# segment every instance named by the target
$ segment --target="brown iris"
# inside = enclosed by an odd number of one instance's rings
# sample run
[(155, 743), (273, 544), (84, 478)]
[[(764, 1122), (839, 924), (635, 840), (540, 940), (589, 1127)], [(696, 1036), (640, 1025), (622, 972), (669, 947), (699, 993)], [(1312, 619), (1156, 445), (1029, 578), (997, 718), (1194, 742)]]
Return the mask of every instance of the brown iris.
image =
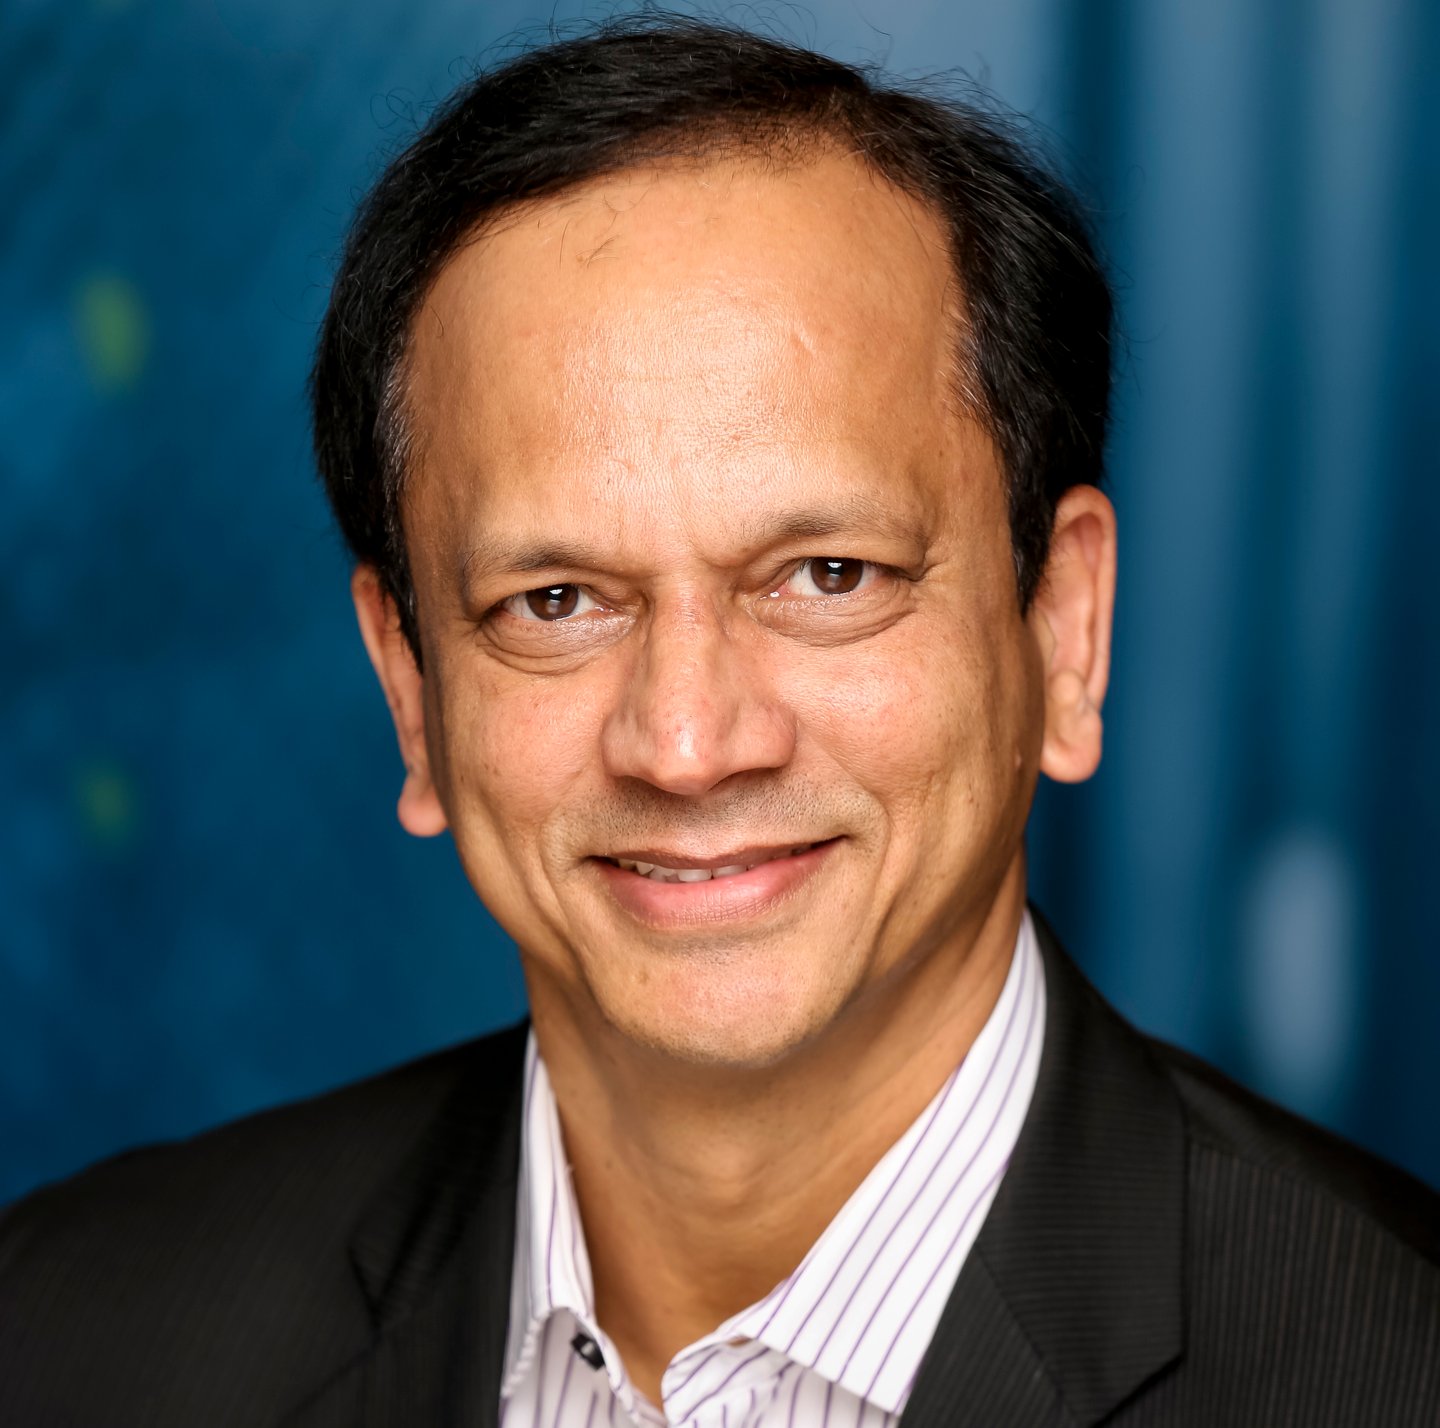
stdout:
[(829, 594), (847, 594), (857, 588), (863, 577), (866, 562), (856, 559), (830, 558), (813, 558), (809, 561), (810, 575), (817, 589)]
[(526, 593), (525, 598), (529, 610), (540, 620), (555, 620), (562, 619), (573, 613), (579, 602), (579, 588), (571, 583), (533, 590)]

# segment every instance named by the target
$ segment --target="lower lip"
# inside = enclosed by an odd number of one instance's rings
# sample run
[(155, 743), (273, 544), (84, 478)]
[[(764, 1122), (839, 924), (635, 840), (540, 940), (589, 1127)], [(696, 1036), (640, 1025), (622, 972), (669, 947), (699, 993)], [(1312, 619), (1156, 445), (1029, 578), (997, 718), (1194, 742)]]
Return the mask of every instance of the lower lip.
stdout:
[(623, 868), (605, 859), (594, 859), (608, 890), (623, 909), (640, 921), (655, 927), (682, 926), (754, 919), (796, 894), (816, 874), (840, 840), (833, 839), (796, 854), (773, 859), (742, 873), (696, 882), (660, 882)]

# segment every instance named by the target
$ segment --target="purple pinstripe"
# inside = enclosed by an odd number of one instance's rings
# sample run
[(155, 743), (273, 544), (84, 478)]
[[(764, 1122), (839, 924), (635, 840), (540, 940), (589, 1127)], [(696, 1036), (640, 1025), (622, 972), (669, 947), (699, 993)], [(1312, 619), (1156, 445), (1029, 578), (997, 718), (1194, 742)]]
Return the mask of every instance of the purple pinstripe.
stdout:
[[(935, 1098), (924, 1127), (910, 1149), (900, 1167), (867, 1217), (860, 1232), (846, 1249), (827, 1284), (800, 1322), (787, 1344), (787, 1352), (792, 1348), (818, 1307), (822, 1304), (865, 1233), (902, 1179), (912, 1159), (926, 1139), (936, 1119), (947, 1102), (959, 1076), (958, 1066), (948, 1079), (939, 1096)], [(788, 1297), (789, 1289), (798, 1282), (798, 1274), (785, 1283), (785, 1291), (759, 1332), (765, 1332)]]
[[(1034, 1029), (1036, 1003), (1032, 1002), (1024, 1039), (1015, 1063), (1011, 1071), (1005, 1094), (996, 1110), (990, 1129), (958, 1178), (957, 1183), (967, 1175), (990, 1138), (1007, 1102), (1028, 1052)], [(866, 1390), (866, 1397), (872, 1391), (902, 1334), (939, 1270), (942, 1259), (933, 1268), (920, 1294), (910, 1304)], [(952, 1242), (951, 1249), (963, 1236), (981, 1204), (986, 1203), (986, 1196), (989, 1190), (998, 1183), (1008, 1162), (1008, 1155), (999, 1169), (987, 1184), (985, 1191), (971, 1204)], [(939, 1215), (941, 1206), (937, 1208), (910, 1253), (897, 1271), (880, 1302), (888, 1297), (913, 1258), (915, 1251), (928, 1235)], [(861, 1336), (862, 1342), (878, 1311), (878, 1303), (871, 1315)], [(854, 1349), (840, 1373), (842, 1377), (855, 1353)]]
[[(900, 1225), (903, 1224), (951, 1150), (968, 1125), (972, 1114), (988, 1087), (997, 1062), (992, 1060), (986, 1071), (981, 1083), (958, 1125), (922, 1182), (915, 1190), (905, 1208), (875, 1251), (865, 1269), (814, 1356), (817, 1362), (842, 1322), (850, 1306)], [(1008, 1012), (1007, 1019), (1000, 1043), (1003, 1048), (1008, 1039), (1017, 1010), (1021, 1003), (1027, 982), (1028, 964), (1021, 969), (1021, 980)], [(864, 1341), (865, 1335), (899, 1277), (899, 1272), (873, 1306), (871, 1314), (856, 1343), (840, 1372), (842, 1377), (860, 1343)], [(910, 1260), (934, 1221), (934, 1214), (925, 1231), (917, 1237), (902, 1267)], [(1003, 1098), (996, 1114), (997, 1120), (1005, 1105)], [(957, 1185), (969, 1168), (968, 1162), (965, 1171), (955, 1178)], [(986, 1142), (982, 1137), (981, 1145), (977, 1148), (976, 1155)], [(936, 1216), (944, 1206), (942, 1201), (942, 1207), (937, 1207)], [(789, 1347), (793, 1347), (793, 1338)]]
[[(867, 1230), (904, 1177), (904, 1173), (926, 1139), (958, 1080), (958, 1066), (935, 1099), (922, 1131), (910, 1148), (903, 1162), (871, 1211), (859, 1233), (848, 1247), (825, 1286), (792, 1334), (785, 1347), (785, 1352), (789, 1353), (815, 1312), (826, 1300), (836, 1280)], [(980, 1099), (988, 1083), (992, 1063), (965, 1116), (930, 1171), (872, 1256), (856, 1285), (856, 1292), (865, 1281), (880, 1256), (943, 1160), (950, 1147), (963, 1131), (976, 1102)], [(779, 1298), (756, 1334), (763, 1334), (781, 1310), (800, 1277), (798, 1273), (779, 1285), (772, 1295), (779, 1292)], [(673, 1391), (677, 1395), (721, 1352), (722, 1346), (714, 1346)], [(845, 1315), (843, 1307), (814, 1357), (818, 1359)], [(1008, 1036), (1016, 1009), (1023, 995), (1023, 980), (1010, 1007), (1005, 1035)], [(1021, 973), (1023, 979), (1027, 969), (1022, 966)], [(854, 1299), (854, 1290), (845, 1307)]]
[(707, 1352), (681, 1382), (677, 1384), (672, 1392), (672, 1397), (678, 1394), (722, 1351), (723, 1345), (716, 1345)]
[[(773, 1351), (768, 1346), (760, 1345), (757, 1352), (742, 1360), (731, 1369), (730, 1373), (694, 1404), (691, 1406), (690, 1413), (694, 1413), (717, 1396), (744, 1368)], [(679, 1388), (668, 1397), (674, 1398), (679, 1392)], [(718, 1347), (710, 1357), (719, 1352)], [(693, 1374), (685, 1381), (688, 1383)], [(786, 1371), (782, 1370), (781, 1376)]]
[[(962, 1224), (961, 1228), (955, 1237), (945, 1257), (946, 1259), (954, 1251), (955, 1245), (963, 1236), (975, 1211), (979, 1204), (984, 1202), (985, 1195), (988, 1195), (989, 1191), (996, 1187), (1002, 1178), (1008, 1168), (1009, 1162), (1009, 1157), (1007, 1157), (995, 1174), (987, 1184), (985, 1193), (977, 1203), (977, 1206), (972, 1208), (970, 1213)], [(916, 1369), (912, 1372), (903, 1389), (900, 1400), (903, 1403), (907, 1401), (912, 1390), (918, 1373), (918, 1364)], [(877, 1372), (875, 1379), (877, 1380), (885, 1365), (888, 1361), (889, 1355), (894, 1349), (899, 1339), (899, 1335), (905, 1325), (902, 1324), (901, 1329), (897, 1333), (885, 1355), (880, 1368)], [(943, 1259), (937, 1263), (935, 1269), (922, 1290), (920, 1298), (923, 1299), (924, 1295), (928, 1291), (941, 1264), (945, 1261)], [(905, 1323), (909, 1321), (910, 1314), (907, 1314)], [(873, 1388), (873, 1380), (871, 1387)]]
[[(561, 1428), (561, 1417), (564, 1411), (567, 1392), (576, 1357), (572, 1351), (565, 1355), (566, 1363), (557, 1400), (556, 1411), (553, 1428)], [(536, 1424), (538, 1428), (541, 1421), (541, 1416), (538, 1395), (537, 1397)]]
[[(897, 1428), (920, 1364), (909, 1357), (943, 1297), (939, 1280), (977, 1229), (1007, 1167), (1029, 1095), (1021, 1074), (1033, 1077), (1033, 1056), (1044, 1014), (1041, 966), (1028, 921), (1021, 933), (1029, 948), (1007, 980), (1004, 1021), (986, 1022), (987, 1060), (973, 1067), (975, 1090), (963, 1094), (966, 1060), (950, 1074), (913, 1130), (902, 1159), (886, 1167), (884, 1184), (868, 1184), (869, 1210), (852, 1210), (843, 1230), (819, 1239), (794, 1272), (731, 1322), (748, 1341), (735, 1349), (712, 1338), (662, 1401), (674, 1412), (665, 1420), (694, 1428)], [(572, 1314), (584, 1332), (599, 1333), (581, 1265), (585, 1257), (584, 1230), (568, 1175), (545, 1070), (531, 1039), (524, 1092), (523, 1194), (526, 1232), (517, 1243), (517, 1262), (531, 1295), (530, 1344), (541, 1335), (525, 1374), (500, 1404), (500, 1428), (515, 1428), (517, 1401), (532, 1428), (574, 1428), (585, 1399), (584, 1428), (649, 1426), (658, 1410), (636, 1395), (611, 1345), (609, 1373), (578, 1376), (568, 1342)], [(815, 1351), (795, 1359), (794, 1350), (817, 1317), (825, 1335)], [(846, 1358), (834, 1374), (819, 1368), (832, 1343)], [(865, 1391), (846, 1385), (850, 1372), (870, 1374)], [(948, 1243), (927, 1272), (931, 1241)], [(900, 1287), (924, 1276), (924, 1286), (899, 1298)], [(780, 1318), (787, 1310), (799, 1318), (788, 1332)], [(865, 1315), (856, 1337), (841, 1331)], [(988, 1115), (980, 1106), (988, 1095), (997, 1098)], [(916, 1224), (929, 1201), (936, 1201), (922, 1226)], [(883, 1379), (887, 1385), (879, 1402), (872, 1397)], [(892, 1249), (896, 1268), (880, 1266)], [(898, 1399), (892, 1387), (909, 1372)], [(698, 1397), (686, 1406), (683, 1395), (693, 1388)], [(884, 1275), (878, 1294), (865, 1291)]]

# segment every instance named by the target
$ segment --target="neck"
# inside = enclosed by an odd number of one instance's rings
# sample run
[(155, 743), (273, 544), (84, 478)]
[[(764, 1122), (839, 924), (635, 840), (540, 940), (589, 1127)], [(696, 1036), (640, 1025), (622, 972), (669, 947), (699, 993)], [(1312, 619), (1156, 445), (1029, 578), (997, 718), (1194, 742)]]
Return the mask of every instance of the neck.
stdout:
[(760, 1298), (790, 1274), (875, 1164), (923, 1110), (968, 1051), (996, 1004), (1007, 974), (1023, 910), (1023, 867), (1019, 866), (976, 925), (949, 938), (943, 948), (861, 997), (816, 1041), (762, 1072), (722, 1075), (689, 1067), (656, 1068), (653, 1052), (611, 1044), (597, 1057), (594, 1037), (532, 994), (537, 1036), (554, 1089), (590, 1256), (599, 1322), (619, 1348), (630, 1376), (653, 1403), (660, 1401), (660, 1379), (675, 1354)]

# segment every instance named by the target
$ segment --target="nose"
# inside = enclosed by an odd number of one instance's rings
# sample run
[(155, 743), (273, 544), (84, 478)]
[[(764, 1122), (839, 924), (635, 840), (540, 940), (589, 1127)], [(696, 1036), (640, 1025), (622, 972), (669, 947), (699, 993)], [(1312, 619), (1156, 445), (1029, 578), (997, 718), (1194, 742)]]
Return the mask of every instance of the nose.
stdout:
[(691, 606), (654, 613), (626, 684), (604, 726), (602, 741), (606, 769), (612, 776), (638, 778), (662, 790), (684, 796), (702, 795), (736, 774), (782, 767), (794, 750), (794, 723), (772, 690), (756, 631), (730, 632), (716, 610)]

